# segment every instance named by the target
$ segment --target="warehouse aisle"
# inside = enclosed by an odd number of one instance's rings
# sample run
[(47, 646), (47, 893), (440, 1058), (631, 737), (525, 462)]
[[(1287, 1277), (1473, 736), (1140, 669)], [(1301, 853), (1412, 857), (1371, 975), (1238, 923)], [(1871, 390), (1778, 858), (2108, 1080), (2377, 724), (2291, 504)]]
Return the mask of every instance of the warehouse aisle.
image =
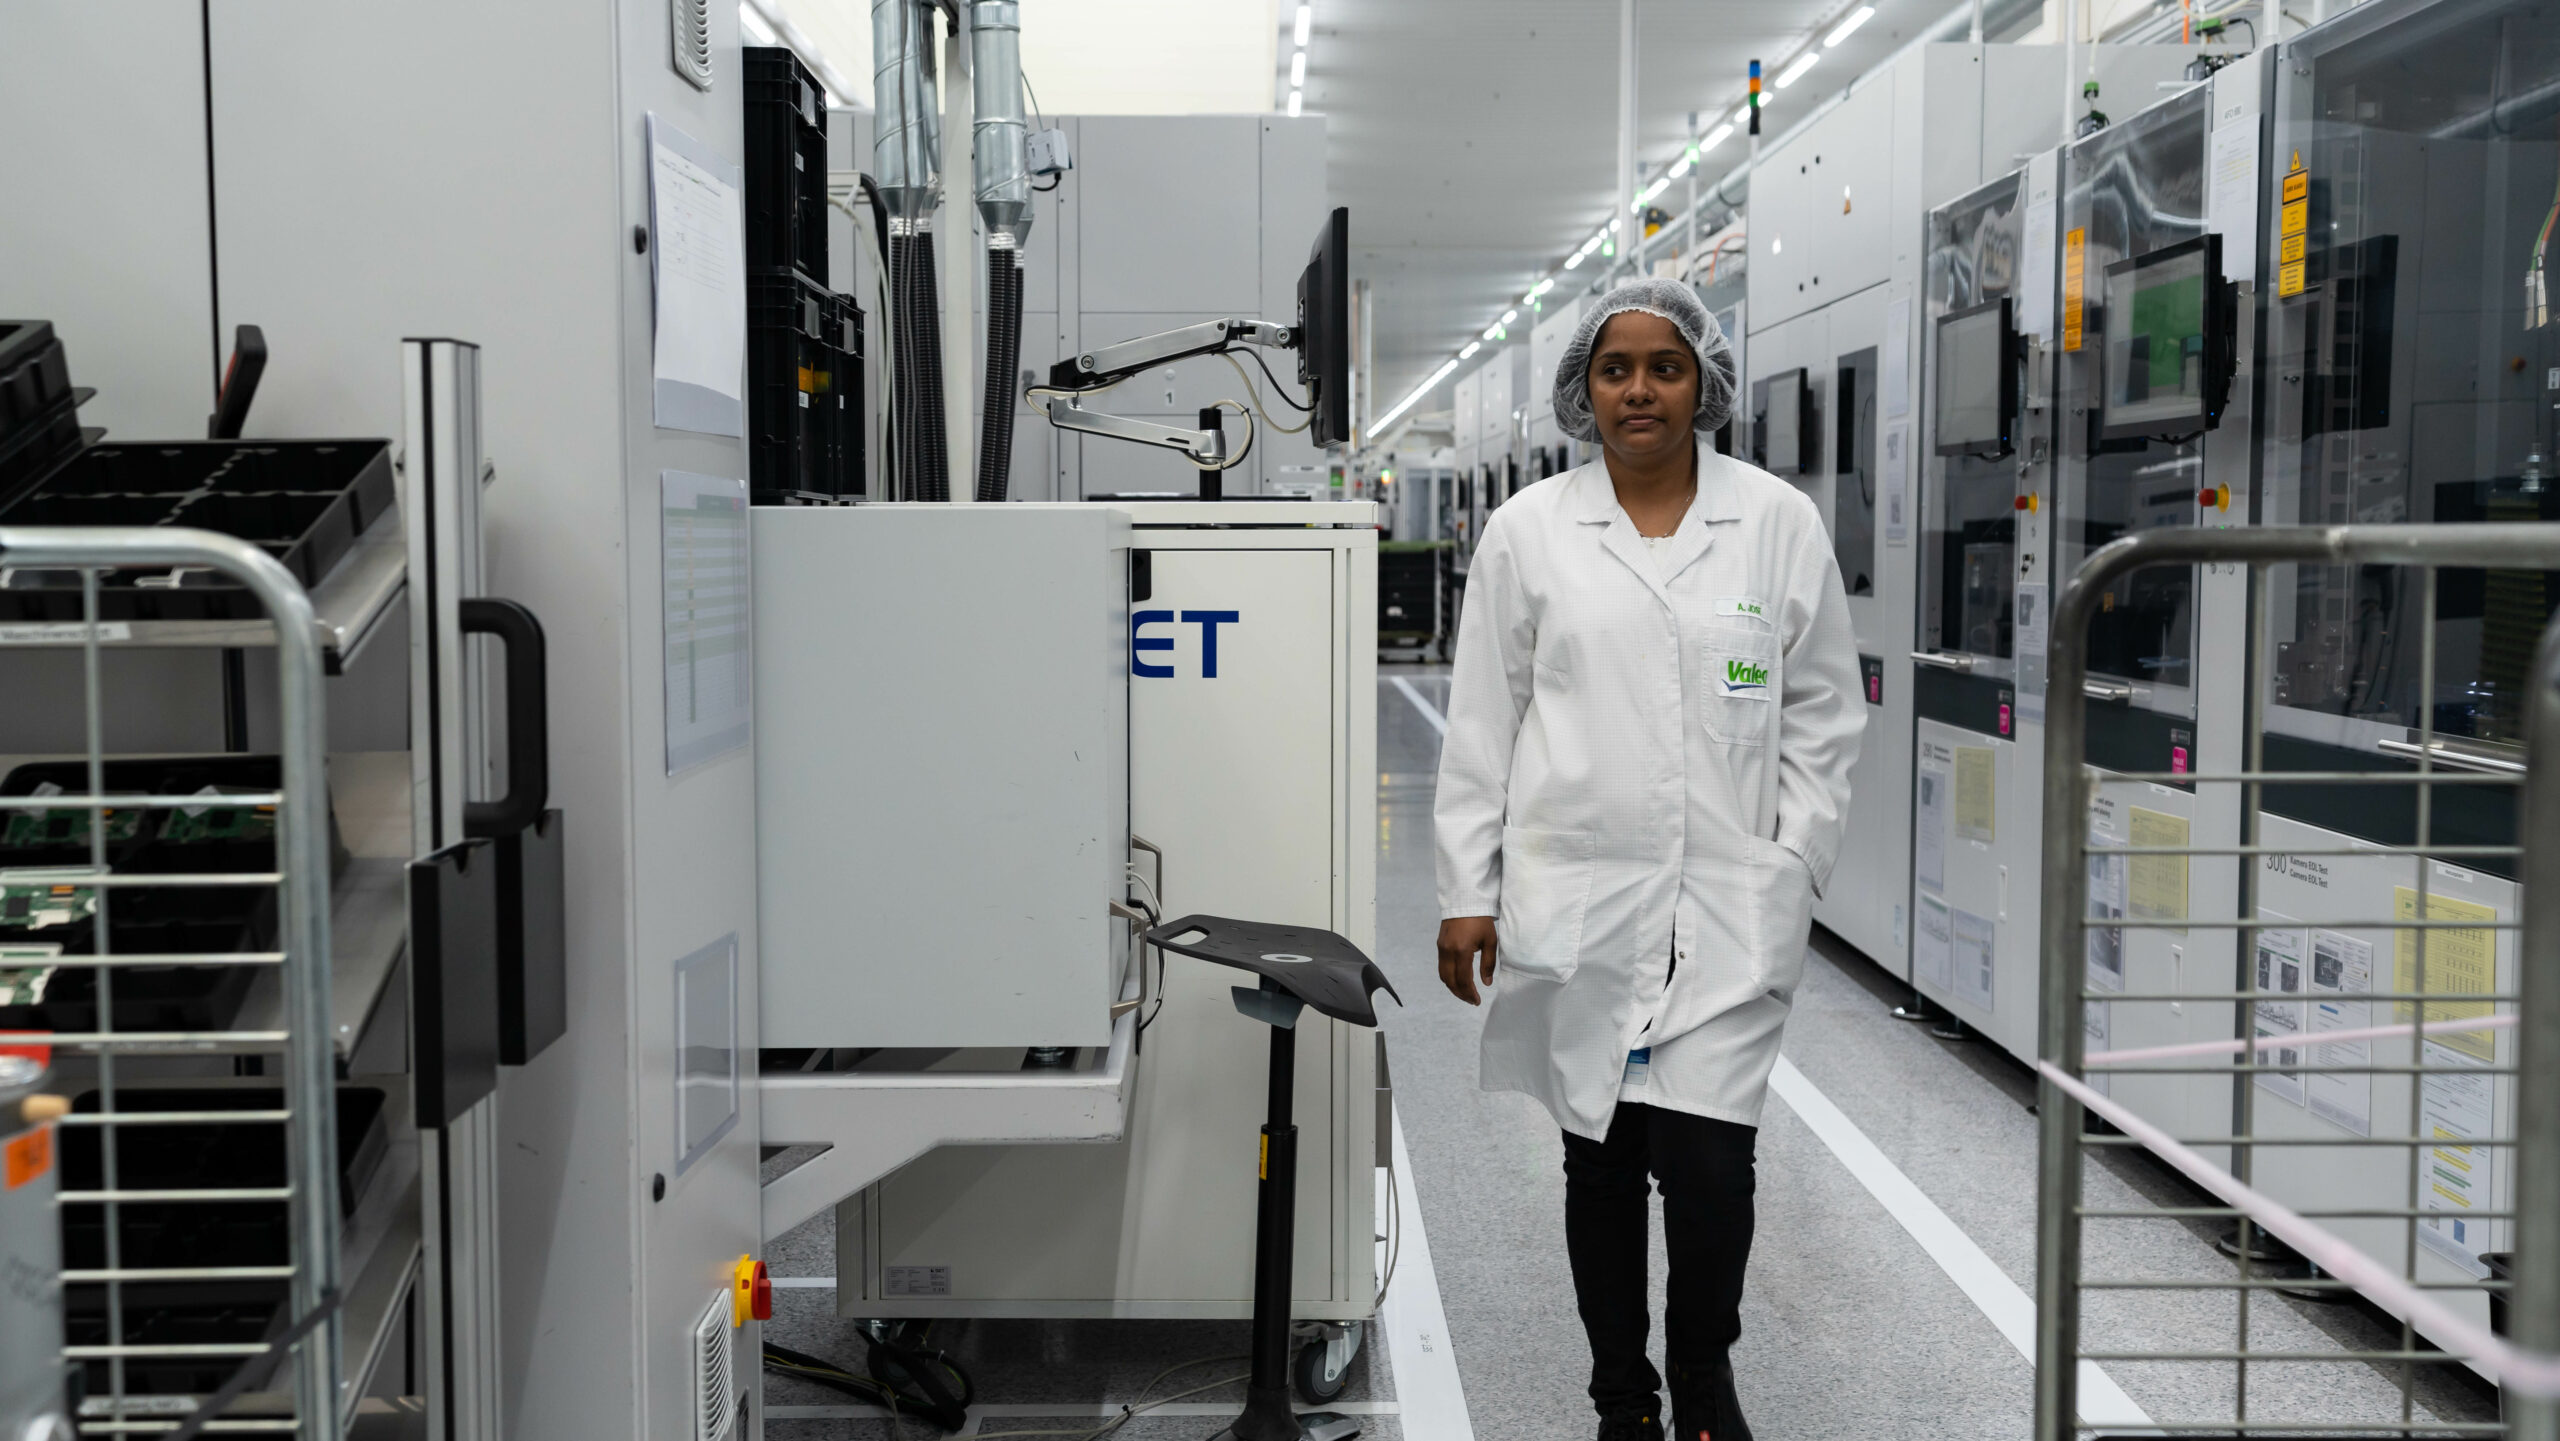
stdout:
[[(2031, 1347), (2035, 1125), (2026, 1073), (1983, 1043), (1945, 1043), (1887, 1014), (1899, 991), (1876, 967), (1821, 938), (1800, 993), (1759, 1144), (1759, 1219), (1736, 1361), (1742, 1395), (1761, 1441), (2030, 1436), (2032, 1370), (2016, 1341)], [(1397, 1101), (1475, 1438), (1508, 1441), (1589, 1435), (1594, 1420), (1582, 1390), (1587, 1362), (1563, 1252), (1560, 1141), (1535, 1102), (1476, 1090), (1477, 1013), (1449, 998), (1436, 980), (1430, 814), (1445, 668), (1382, 669), (1380, 961), (1413, 1004), (1388, 1022)], [(2132, 1425), (2214, 1413), (2231, 1404), (2228, 1367), (2156, 1364), (2083, 1381), (2087, 1414)], [(2089, 1343), (2229, 1345), (2235, 1317), (2226, 1297), (2155, 1291), (2090, 1297)], [(2091, 1229), (2088, 1275), (2229, 1277), (2232, 1266), (2182, 1222), (2161, 1219)], [(2251, 1414), (2274, 1419), (2316, 1392), (2331, 1416), (2346, 1402), (2377, 1423), (2399, 1417), (2397, 1389), (2372, 1367), (2350, 1363), (2256, 1367), (2250, 1379)], [(2317, 1352), (2395, 1340), (2357, 1308), (2260, 1301), (2251, 1319), (2254, 1344)], [(2185, 1203), (2183, 1185), (2144, 1157), (2093, 1168), (2088, 1195), (2101, 1204)], [(2495, 1396), (2466, 1376), (2430, 1388), (2418, 1419), (2494, 1420)]]

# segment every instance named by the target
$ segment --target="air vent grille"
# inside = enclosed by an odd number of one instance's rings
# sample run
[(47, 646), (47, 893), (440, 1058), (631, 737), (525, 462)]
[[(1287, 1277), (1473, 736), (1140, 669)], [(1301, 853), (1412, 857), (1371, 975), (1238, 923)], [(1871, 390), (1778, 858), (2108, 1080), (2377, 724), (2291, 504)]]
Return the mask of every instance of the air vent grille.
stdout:
[(672, 58), (674, 69), (698, 88), (709, 91), (713, 83), (709, 0), (671, 0)]
[(724, 1441), (731, 1433), (737, 1387), (732, 1353), (734, 1329), (731, 1322), (732, 1300), (725, 1291), (715, 1296), (692, 1328), (692, 1371), (695, 1388), (694, 1409), (696, 1421), (695, 1441)]

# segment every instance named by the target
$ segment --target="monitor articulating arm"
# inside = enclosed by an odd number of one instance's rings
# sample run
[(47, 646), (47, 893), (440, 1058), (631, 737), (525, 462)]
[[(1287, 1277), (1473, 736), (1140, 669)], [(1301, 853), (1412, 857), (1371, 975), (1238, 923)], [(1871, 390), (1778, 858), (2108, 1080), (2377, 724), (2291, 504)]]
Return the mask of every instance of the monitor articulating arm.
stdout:
[(1048, 385), (1032, 389), (1051, 424), (1057, 428), (1181, 450), (1204, 471), (1224, 468), (1232, 459), (1214, 407), (1203, 411), (1201, 429), (1185, 429), (1082, 408), (1080, 399), (1131, 378), (1150, 366), (1186, 358), (1225, 353), (1239, 344), (1281, 349), (1295, 349), (1299, 336), (1292, 328), (1257, 320), (1220, 319), (1102, 347), (1053, 364)]

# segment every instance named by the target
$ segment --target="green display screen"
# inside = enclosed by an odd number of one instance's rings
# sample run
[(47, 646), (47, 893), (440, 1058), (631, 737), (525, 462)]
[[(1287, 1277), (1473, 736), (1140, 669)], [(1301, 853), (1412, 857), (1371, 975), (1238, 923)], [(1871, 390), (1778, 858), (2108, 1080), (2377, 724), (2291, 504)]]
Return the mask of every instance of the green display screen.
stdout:
[(2159, 260), (2143, 259), (2108, 267), (2105, 294), (2105, 427), (2112, 433), (2129, 426), (2164, 431), (2204, 428), (2206, 404), (2208, 257), (2204, 247), (2189, 247)]

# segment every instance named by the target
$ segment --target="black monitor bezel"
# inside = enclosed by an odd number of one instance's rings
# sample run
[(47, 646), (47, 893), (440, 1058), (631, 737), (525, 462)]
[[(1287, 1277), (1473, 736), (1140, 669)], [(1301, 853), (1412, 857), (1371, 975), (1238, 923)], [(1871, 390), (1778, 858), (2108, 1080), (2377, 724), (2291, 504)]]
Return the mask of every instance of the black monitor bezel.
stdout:
[[(2099, 438), (2102, 442), (2141, 439), (2182, 441), (2218, 427), (2228, 396), (2229, 319), (2221, 295), (2220, 234), (2207, 232), (2104, 266), (2097, 304), (2089, 308), (2099, 319), (2098, 382), (2096, 392)], [(2203, 350), (2199, 412), (2166, 420), (2154, 418), (2114, 423), (2107, 327), (2118, 320), (2106, 302), (2119, 275), (2130, 275), (2200, 253), (2203, 293), (2201, 312)]]
[[(1932, 383), (1930, 421), (1934, 454), (1944, 458), (1967, 456), (1995, 460), (2014, 454), (2017, 419), (2018, 348), (2012, 296), (2004, 296), (1937, 316), (1930, 355)], [(1999, 437), (1994, 441), (1975, 439), (1951, 441), (1939, 433), (1945, 384), (1944, 339), (1951, 325), (1996, 312), (1998, 317), (1997, 342), (1999, 373), (1996, 383)]]
[(1298, 282), (1298, 314), (1295, 332), (1299, 354), (1299, 380), (1307, 389), (1311, 411), (1310, 438), (1316, 446), (1343, 446), (1351, 441), (1348, 244), (1347, 207), (1334, 207), (1318, 233)]

